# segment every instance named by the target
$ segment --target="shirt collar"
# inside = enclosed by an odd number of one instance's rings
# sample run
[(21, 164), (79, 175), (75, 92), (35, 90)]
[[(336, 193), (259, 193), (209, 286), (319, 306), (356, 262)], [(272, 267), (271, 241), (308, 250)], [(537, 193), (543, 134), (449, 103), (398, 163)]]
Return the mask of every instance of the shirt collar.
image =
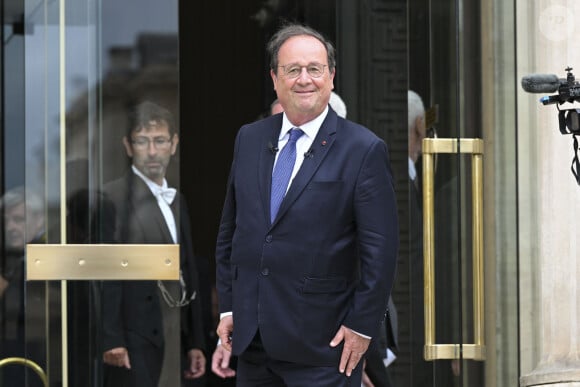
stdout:
[[(300, 126), (300, 129), (310, 138), (314, 139), (323, 122), (327, 115), (329, 110), (327, 105), (322, 113), (311, 121), (308, 122)], [(282, 126), (278, 140), (281, 141), (284, 137), (288, 135), (288, 131), (295, 127), (288, 119), (284, 111), (283, 116)]]
[(416, 178), (417, 174), (415, 164), (411, 158), (409, 156), (408, 161), (408, 168), (409, 178), (414, 181)]
[(139, 170), (133, 165), (132, 166), (132, 171), (144, 181), (150, 190), (155, 196), (160, 189), (164, 190), (168, 188), (168, 186), (167, 182), (165, 178), (163, 179), (163, 183), (161, 186), (154, 182), (146, 176)]

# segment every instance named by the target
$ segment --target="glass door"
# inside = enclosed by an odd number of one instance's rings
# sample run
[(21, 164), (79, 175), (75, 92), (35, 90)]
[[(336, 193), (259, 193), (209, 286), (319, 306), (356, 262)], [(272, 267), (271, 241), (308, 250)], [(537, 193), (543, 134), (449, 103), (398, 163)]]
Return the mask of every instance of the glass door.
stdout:
[[(115, 368), (128, 368), (123, 359), (133, 359), (132, 369), (138, 369), (141, 352), (136, 350), (134, 336), (151, 336), (160, 369), (152, 373), (166, 385), (179, 385), (182, 373), (180, 328), (185, 309), (197, 305), (195, 283), (184, 270), (184, 205), (178, 195), (166, 202), (162, 192), (155, 196), (155, 184), (179, 189), (178, 1), (115, 1), (111, 0), (59, 1), (27, 0), (23, 2), (3, 1), (2, 96), (2, 255), (0, 285), (0, 386), (101, 386)], [(139, 305), (132, 293), (143, 294), (142, 312), (154, 310), (145, 317), (131, 314), (131, 306)], [(128, 349), (128, 356), (113, 355), (103, 364), (109, 350)], [(163, 359), (170, 359), (173, 368), (161, 367)], [(148, 323), (136, 324), (129, 316)], [(123, 187), (123, 180), (137, 178)], [(174, 306), (177, 314), (168, 312)]]
[[(396, 368), (396, 382), (414, 386), (509, 386), (517, 382), (517, 308), (516, 256), (508, 253), (513, 246), (508, 236), (515, 236), (516, 224), (514, 214), (504, 205), (515, 195), (516, 187), (502, 177), (514, 161), (506, 149), (514, 145), (512, 127), (495, 125), (509, 123), (505, 100), (502, 106), (492, 97), (503, 90), (502, 81), (493, 77), (499, 70), (494, 68), (494, 58), (500, 57), (493, 47), (502, 47), (505, 42), (490, 41), (496, 37), (490, 27), (499, 28), (503, 20), (509, 20), (509, 6), (503, 7), (504, 16), (492, 11), (500, 2), (455, 0), (451, 1), (409, 0), (409, 87), (422, 99), (425, 115), (421, 115), (425, 138), (414, 166), (417, 171), (417, 183), (409, 183), (409, 261), (402, 266), (412, 306), (399, 322), (405, 349)], [(412, 129), (418, 107), (409, 97), (409, 138), (416, 138)], [(406, 369), (405, 359), (411, 362)]]

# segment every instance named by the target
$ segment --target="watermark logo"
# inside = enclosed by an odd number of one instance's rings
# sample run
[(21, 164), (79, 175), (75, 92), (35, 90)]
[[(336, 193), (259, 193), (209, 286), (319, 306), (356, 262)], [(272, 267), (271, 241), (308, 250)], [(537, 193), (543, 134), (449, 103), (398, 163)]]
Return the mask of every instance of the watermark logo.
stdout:
[(538, 23), (540, 31), (546, 39), (556, 42), (564, 41), (571, 37), (575, 30), (575, 20), (573, 12), (569, 7), (558, 5), (553, 5), (546, 8), (541, 12)]

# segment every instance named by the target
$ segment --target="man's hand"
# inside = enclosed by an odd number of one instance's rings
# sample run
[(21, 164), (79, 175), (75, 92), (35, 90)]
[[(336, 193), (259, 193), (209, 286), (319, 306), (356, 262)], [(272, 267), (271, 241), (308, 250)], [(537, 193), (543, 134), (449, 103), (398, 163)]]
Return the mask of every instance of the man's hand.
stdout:
[(188, 352), (189, 368), (184, 371), (184, 375), (185, 379), (195, 379), (200, 377), (204, 375), (205, 371), (206, 364), (206, 360), (204, 355), (202, 351), (198, 349), (193, 349)]
[(233, 369), (229, 367), (230, 363), (231, 356), (231, 352), (225, 349), (222, 344), (218, 344), (213, 354), (212, 359), (212, 370), (214, 373), (222, 378), (234, 377), (236, 373)]
[(362, 383), (362, 387), (375, 387), (375, 386), (366, 372), (366, 360), (365, 358), (363, 365)]
[(119, 347), (106, 351), (103, 355), (103, 359), (104, 363), (113, 366), (124, 367), (128, 369), (132, 369), (131, 368), (129, 357), (127, 349), (124, 347)]
[(343, 325), (342, 324), (337, 333), (330, 343), (330, 347), (335, 347), (341, 343), (344, 339), (344, 345), (339, 366), (339, 371), (343, 374), (346, 370), (346, 375), (350, 377), (354, 368), (355, 368), (366, 352), (371, 340), (361, 336)]
[(1, 298), (6, 288), (8, 287), (9, 283), (1, 274), (0, 277), (0, 296)]
[(451, 360), (451, 366), (452, 372), (454, 376), (459, 376), (461, 372), (461, 364), (459, 360), (458, 359), (455, 359)]
[(231, 344), (232, 340), (233, 326), (233, 316), (229, 315), (222, 318), (219, 323), (216, 331), (221, 341), (221, 345), (223, 346), (225, 350), (231, 352), (232, 348)]

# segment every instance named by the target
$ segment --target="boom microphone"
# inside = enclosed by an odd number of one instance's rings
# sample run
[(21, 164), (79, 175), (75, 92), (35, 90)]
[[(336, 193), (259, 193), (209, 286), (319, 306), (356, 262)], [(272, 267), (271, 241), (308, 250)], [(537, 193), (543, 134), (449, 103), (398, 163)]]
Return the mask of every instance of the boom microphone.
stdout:
[[(521, 85), (526, 92), (535, 93), (557, 93), (553, 95), (545, 96), (539, 99), (543, 105), (571, 103), (580, 102), (580, 82), (577, 82), (570, 66), (564, 68), (567, 73), (565, 78), (559, 78), (555, 75), (547, 74), (533, 74), (522, 78)], [(580, 149), (578, 146), (578, 138), (580, 135), (580, 109), (562, 109), (558, 107), (558, 116), (560, 133), (564, 135), (569, 134), (573, 134), (573, 157), (571, 170), (578, 185), (580, 185)]]
[(556, 75), (552, 74), (531, 74), (522, 78), (521, 83), (522, 86), (525, 91), (531, 93), (552, 93), (558, 91), (559, 88), (562, 82), (566, 83), (566, 80), (560, 80)]

